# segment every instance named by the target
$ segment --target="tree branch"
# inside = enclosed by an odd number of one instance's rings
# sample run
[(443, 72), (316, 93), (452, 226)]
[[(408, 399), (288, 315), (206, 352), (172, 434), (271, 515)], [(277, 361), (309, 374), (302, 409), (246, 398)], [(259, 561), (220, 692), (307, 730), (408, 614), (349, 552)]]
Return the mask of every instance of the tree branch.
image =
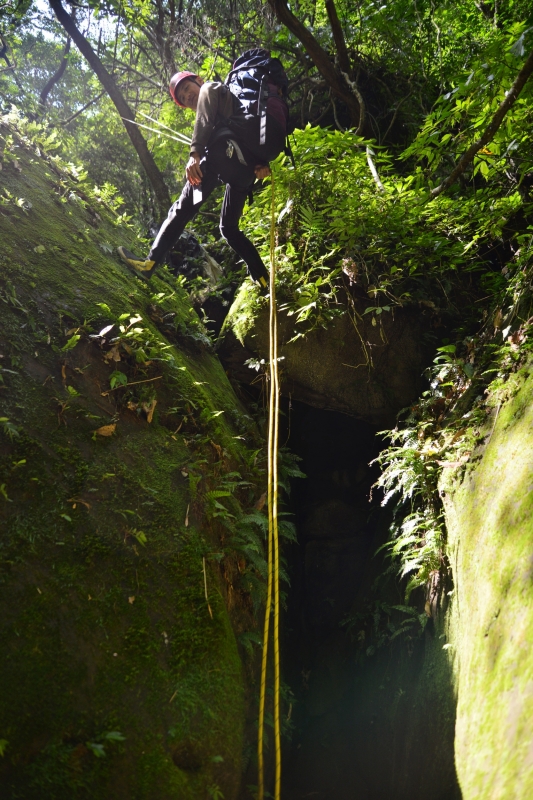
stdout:
[[(134, 114), (112, 76), (107, 70), (93, 49), (89, 42), (81, 32), (73, 19), (62, 6), (61, 0), (49, 0), (50, 5), (56, 15), (59, 22), (74, 42), (91, 67), (114, 104), (121, 118), (134, 119)], [(170, 197), (168, 189), (161, 173), (157, 166), (144, 138), (136, 125), (125, 122), (125, 127), (131, 142), (137, 152), (152, 187), (161, 216), (165, 215), (170, 205)]]
[(513, 106), (521, 91), (533, 71), (533, 52), (532, 50), (506, 96), (499, 106), (490, 123), (480, 138), (473, 143), (464, 153), (449, 176), (438, 186), (430, 191), (429, 200), (438, 196), (455, 182), (459, 176), (463, 174), (478, 152), (489, 143), (499, 128), (508, 110)]
[(66, 126), (82, 113), (89, 107), (100, 99), (107, 92), (103, 91), (93, 98), (81, 108), (68, 118), (65, 120), (58, 122), (58, 126)]
[(315, 65), (324, 78), (335, 95), (345, 103), (350, 112), (352, 125), (359, 127), (361, 108), (357, 97), (351, 90), (351, 86), (347, 85), (342, 75), (336, 68), (328, 54), (322, 47), (312, 34), (289, 9), (286, 0), (267, 0), (279, 19), (300, 41)]
[(50, 78), (41, 91), (40, 96), (40, 104), (44, 107), (47, 102), (48, 96), (54, 87), (61, 79), (68, 65), (68, 55), (70, 51), (71, 41), (70, 37), (67, 36), (62, 60), (57, 70)]
[(113, 62), (120, 67), (121, 67), (123, 71), (132, 73), (138, 76), (143, 80), (147, 82), (160, 91), (162, 91), (162, 84), (155, 81), (152, 77), (148, 76), (136, 69), (124, 63), (117, 59)]
[(358, 135), (362, 135), (364, 130), (366, 113), (366, 107), (362, 96), (355, 82), (351, 81), (347, 73), (343, 71), (343, 76), (354, 94), (357, 98), (359, 105), (359, 119), (357, 128), (355, 132)]
[(325, 5), (334, 39), (337, 51), (339, 61), (338, 61), (340, 68), (343, 73), (349, 73), (351, 68), (350, 61), (347, 49), (344, 35), (337, 12), (334, 0), (326, 0)]

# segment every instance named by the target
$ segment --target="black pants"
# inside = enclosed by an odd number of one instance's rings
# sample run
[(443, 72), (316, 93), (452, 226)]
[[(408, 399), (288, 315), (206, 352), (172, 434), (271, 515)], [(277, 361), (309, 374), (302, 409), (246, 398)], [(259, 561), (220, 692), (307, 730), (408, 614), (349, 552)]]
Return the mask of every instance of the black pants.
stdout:
[[(241, 148), (248, 164), (240, 164), (236, 151), (230, 158), (227, 154), (227, 138), (223, 137), (210, 146), (206, 156), (201, 163), (203, 175), (200, 197), (195, 204), (195, 192), (193, 186), (187, 182), (178, 200), (174, 203), (153, 244), (148, 258), (158, 263), (162, 262), (166, 254), (174, 245), (186, 226), (193, 218), (217, 185), (227, 184), (220, 218), (220, 230), (222, 235), (239, 256), (244, 260), (253, 279), (257, 281), (262, 277), (268, 280), (268, 273), (256, 248), (239, 228), (239, 221), (250, 189), (255, 179), (254, 169), (259, 160), (246, 147)], [(274, 124), (267, 127), (267, 138), (272, 129), (270, 142), (281, 128), (273, 119)]]

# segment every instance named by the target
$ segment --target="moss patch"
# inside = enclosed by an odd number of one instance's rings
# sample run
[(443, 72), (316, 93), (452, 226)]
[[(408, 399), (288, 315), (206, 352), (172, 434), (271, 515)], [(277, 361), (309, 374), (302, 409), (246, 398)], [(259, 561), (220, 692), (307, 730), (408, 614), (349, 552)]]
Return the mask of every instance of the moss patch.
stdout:
[[(231, 571), (221, 539), (222, 528), (208, 508), (209, 493), (229, 473), (248, 479), (241, 501), (252, 503), (262, 490), (261, 469), (254, 465), (262, 443), (236, 398), (183, 288), (164, 271), (147, 286), (129, 274), (111, 253), (119, 242), (135, 249), (130, 232), (98, 204), (98, 196), (80, 188), (72, 174), (41, 151), (30, 137), (3, 125), (4, 152), (16, 152), (17, 161), (4, 159), (0, 231), (2, 243), (0, 290), (1, 372), (0, 541), (0, 739), (6, 742), (0, 764), (0, 793), (7, 798), (116, 798), (196, 800), (209, 797), (217, 785), (228, 800), (238, 792), (245, 709), (243, 671), (228, 610), (227, 576)], [(240, 629), (249, 610), (232, 611), (232, 620)], [(108, 337), (97, 336), (102, 327), (115, 326)], [(204, 593), (204, 557), (209, 603)]]
[(457, 671), (458, 700), (456, 738), (456, 763), (464, 800), (527, 797), (533, 795), (533, 661), (531, 657), (531, 643), (533, 639), (533, 462), (531, 456), (533, 441), (533, 377), (527, 367), (518, 374), (518, 393), (503, 405), (487, 429), (488, 443), (477, 465), (469, 469), (462, 479), (449, 477), (443, 485), (450, 545), (450, 557), (456, 585), (450, 631)]

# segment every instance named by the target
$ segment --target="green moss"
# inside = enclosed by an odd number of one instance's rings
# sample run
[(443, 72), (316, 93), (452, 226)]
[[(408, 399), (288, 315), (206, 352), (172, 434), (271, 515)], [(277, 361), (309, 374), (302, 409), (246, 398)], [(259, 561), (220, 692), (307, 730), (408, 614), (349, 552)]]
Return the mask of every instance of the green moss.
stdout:
[(254, 286), (246, 282), (236, 294), (234, 301), (226, 318), (221, 334), (223, 336), (228, 330), (232, 330), (239, 341), (243, 345), (247, 335), (254, 327), (257, 321), (257, 307), (261, 300), (258, 289)]
[(456, 588), (450, 625), (451, 651), (455, 659), (458, 699), (456, 738), (456, 763), (464, 800), (491, 798), (530, 797), (533, 793), (533, 763), (531, 759), (531, 743), (533, 736), (533, 662), (531, 658), (531, 643), (533, 639), (533, 463), (531, 457), (533, 421), (533, 379), (525, 369), (515, 381), (514, 393), (487, 427), (487, 443), (478, 463), (467, 471), (462, 479), (449, 477), (443, 485), (450, 542), (450, 554)]
[[(0, 793), (7, 798), (66, 798), (122, 797), (134, 800), (199, 800), (216, 783), (229, 800), (238, 792), (244, 720), (244, 679), (235, 638), (224, 599), (225, 585), (215, 560), (208, 557), (222, 549), (216, 525), (205, 515), (203, 496), (225, 471), (239, 469), (250, 482), (251, 496), (261, 473), (250, 466), (259, 441), (206, 338), (185, 292), (169, 275), (147, 287), (130, 275), (107, 250), (120, 242), (134, 248), (129, 231), (112, 223), (99, 208), (100, 220), (82, 202), (57, 195), (57, 176), (50, 177), (26, 140), (17, 153), (22, 173), (8, 165), (1, 174), (12, 197), (25, 197), (33, 204), (27, 212), (9, 201), (0, 207), (1, 266), (0, 303), (2, 415), (10, 419), (11, 435), (0, 432), (0, 521), (3, 533), (0, 545), (0, 738), (9, 741), (0, 765)], [(144, 333), (156, 355), (140, 362), (123, 351), (121, 363), (105, 363), (99, 341), (89, 337), (125, 312), (141, 315)], [(108, 394), (110, 374), (119, 366), (130, 382), (149, 380), (128, 394)], [(142, 402), (158, 401), (150, 423)], [(204, 595), (203, 558), (206, 557), (209, 608)], [(95, 431), (116, 424), (110, 437)], [(64, 345), (77, 334), (81, 338), (71, 350)], [(164, 315), (171, 314), (174, 325), (165, 327)], [(76, 187), (62, 174), (62, 186)]]

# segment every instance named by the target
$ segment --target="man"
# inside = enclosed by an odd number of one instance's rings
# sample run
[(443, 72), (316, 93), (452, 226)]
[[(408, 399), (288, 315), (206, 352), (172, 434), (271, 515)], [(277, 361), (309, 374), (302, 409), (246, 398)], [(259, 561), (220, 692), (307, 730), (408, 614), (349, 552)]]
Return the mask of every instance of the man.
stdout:
[(270, 175), (268, 161), (283, 149), (286, 126), (286, 104), (281, 100), (276, 104), (276, 91), (271, 92), (266, 115), (266, 136), (260, 134), (260, 120), (245, 119), (240, 112), (239, 100), (224, 83), (216, 82), (204, 82), (199, 76), (189, 72), (180, 72), (173, 76), (170, 85), (170, 95), (179, 106), (196, 110), (196, 118), (186, 173), (187, 181), (179, 199), (173, 205), (154, 242), (146, 259), (141, 259), (122, 247), (117, 248), (119, 255), (134, 273), (146, 280), (150, 277), (216, 186), (225, 183), (226, 189), (220, 219), (220, 231), (228, 243), (245, 262), (252, 278), (264, 288), (268, 287), (268, 273), (256, 248), (238, 227), (247, 196), (255, 179), (263, 179)]

